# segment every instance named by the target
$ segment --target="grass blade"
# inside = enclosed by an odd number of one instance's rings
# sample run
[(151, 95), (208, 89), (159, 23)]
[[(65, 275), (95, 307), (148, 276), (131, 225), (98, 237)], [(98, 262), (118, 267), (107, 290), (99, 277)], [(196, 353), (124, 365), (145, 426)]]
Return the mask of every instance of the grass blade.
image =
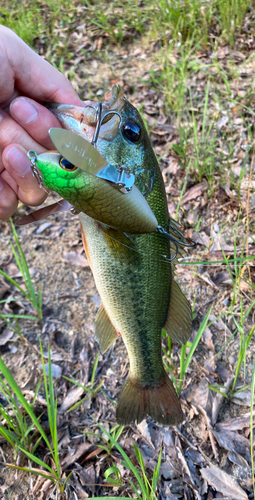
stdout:
[(121, 447), (113, 437), (105, 430), (103, 426), (94, 419), (93, 419), (97, 424), (100, 428), (104, 434), (106, 434), (109, 439), (114, 445), (118, 450), (124, 459), (128, 467), (133, 473), (137, 480), (141, 488), (143, 495), (146, 497), (147, 492), (143, 482), (138, 472), (136, 467), (133, 464), (127, 455)]
[(25, 398), (15, 380), (9, 370), (4, 363), (1, 357), (0, 358), (0, 369), (3, 375), (12, 389), (21, 404), (25, 409), (28, 414), (45, 441), (49, 449), (53, 456), (53, 454), (52, 449), (46, 434), (45, 433), (40, 423), (36, 417), (30, 405)]

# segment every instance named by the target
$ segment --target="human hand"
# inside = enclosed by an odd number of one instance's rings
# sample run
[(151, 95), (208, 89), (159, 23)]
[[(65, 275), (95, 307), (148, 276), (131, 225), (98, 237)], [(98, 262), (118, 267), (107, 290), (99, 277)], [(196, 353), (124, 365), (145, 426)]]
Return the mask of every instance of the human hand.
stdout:
[(37, 101), (43, 102), (48, 101), (82, 105), (70, 82), (57, 70), (33, 51), (14, 33), (4, 26), (0, 26), (0, 166), (0, 219), (8, 218), (15, 212), (19, 200), (26, 204), (36, 206), (41, 204), (47, 196), (44, 190), (40, 188), (30, 169), (30, 162), (26, 154), (29, 149), (35, 150), (38, 154), (48, 149), (54, 149), (48, 134), (49, 127), (62, 127), (54, 115)]

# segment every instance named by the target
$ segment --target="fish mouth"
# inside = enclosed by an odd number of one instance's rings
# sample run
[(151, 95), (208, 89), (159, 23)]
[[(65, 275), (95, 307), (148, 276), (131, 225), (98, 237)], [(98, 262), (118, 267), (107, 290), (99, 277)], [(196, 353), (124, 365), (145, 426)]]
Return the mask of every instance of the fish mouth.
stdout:
[[(97, 123), (97, 116), (98, 102), (88, 101), (84, 101), (84, 107), (77, 106), (69, 104), (51, 103), (47, 103), (46, 107), (57, 117), (64, 128), (80, 135), (90, 142), (93, 140)], [(99, 135), (99, 139), (111, 141), (117, 136), (121, 120), (120, 116), (113, 112), (121, 113), (125, 103), (125, 99), (122, 92), (122, 88), (118, 85), (114, 85), (111, 92), (108, 92), (102, 102), (102, 117)]]

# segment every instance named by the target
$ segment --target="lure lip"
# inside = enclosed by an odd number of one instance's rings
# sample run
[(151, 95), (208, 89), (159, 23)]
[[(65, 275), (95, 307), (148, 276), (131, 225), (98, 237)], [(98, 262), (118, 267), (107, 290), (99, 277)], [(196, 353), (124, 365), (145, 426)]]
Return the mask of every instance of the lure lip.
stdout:
[(49, 133), (50, 137), (54, 145), (62, 156), (82, 170), (88, 173), (96, 175), (97, 172), (106, 167), (108, 163), (93, 146), (93, 145), (79, 135), (75, 134), (71, 131), (57, 128), (50, 128)]
[[(90, 143), (83, 137), (68, 130), (64, 130), (60, 128), (51, 128), (49, 131), (50, 138), (60, 154), (70, 162), (85, 172), (104, 179), (112, 183), (125, 194), (131, 190), (135, 180), (135, 176), (129, 172), (127, 167), (124, 164), (117, 168), (109, 164), (98, 151), (96, 148), (96, 140), (93, 141), (95, 146)], [(35, 166), (31, 163), (31, 168)], [(98, 130), (100, 130), (100, 124)]]

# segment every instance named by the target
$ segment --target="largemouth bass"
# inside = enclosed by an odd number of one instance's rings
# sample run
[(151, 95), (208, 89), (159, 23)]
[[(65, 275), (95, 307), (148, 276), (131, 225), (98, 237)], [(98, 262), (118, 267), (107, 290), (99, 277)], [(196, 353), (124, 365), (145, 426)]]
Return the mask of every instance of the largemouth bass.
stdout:
[[(121, 227), (115, 229), (97, 221), (82, 212), (80, 218), (82, 237), (85, 249), (102, 302), (95, 320), (95, 336), (102, 354), (108, 349), (120, 334), (127, 349), (130, 363), (130, 370), (121, 392), (116, 412), (117, 422), (123, 424), (139, 423), (148, 414), (156, 421), (163, 424), (171, 425), (181, 423), (183, 416), (181, 407), (172, 383), (164, 369), (161, 350), (162, 327), (173, 340), (185, 343), (190, 336), (192, 317), (190, 305), (173, 278), (173, 266), (171, 262), (171, 248), (169, 239), (165, 235), (155, 231), (144, 234), (135, 234), (124, 232)], [(97, 148), (101, 155), (112, 165), (116, 167), (125, 164), (135, 176), (135, 184), (145, 198), (160, 225), (167, 233), (171, 228), (163, 179), (154, 153), (140, 114), (122, 94), (121, 88), (117, 84), (103, 103), (103, 114), (115, 110), (119, 115), (107, 115), (101, 126), (97, 142)], [(96, 103), (86, 100), (84, 108), (62, 104), (49, 106), (65, 128), (77, 133), (91, 142), (96, 128)], [(75, 195), (75, 189), (68, 171), (51, 177), (48, 174), (50, 168), (62, 170), (59, 165), (38, 165), (45, 183), (69, 201), (68, 194)], [(87, 197), (86, 186), (79, 185), (79, 196)]]

